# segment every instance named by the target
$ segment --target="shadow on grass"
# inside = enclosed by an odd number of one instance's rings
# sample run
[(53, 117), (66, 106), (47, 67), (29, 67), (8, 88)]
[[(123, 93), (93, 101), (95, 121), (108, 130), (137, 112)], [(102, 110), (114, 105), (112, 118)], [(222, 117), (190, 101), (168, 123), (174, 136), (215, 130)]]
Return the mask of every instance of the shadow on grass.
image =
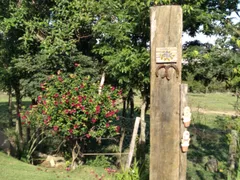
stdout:
[(213, 179), (225, 179), (226, 177), (227, 176), (220, 172), (219, 171), (214, 173), (208, 171), (207, 172), (205, 167), (207, 162), (210, 157), (214, 157), (218, 162), (218, 164), (223, 164), (227, 162), (228, 158), (228, 147), (229, 149), (226, 133), (220, 129), (216, 128), (211, 128), (208, 126), (200, 124), (194, 124), (193, 126), (188, 129), (191, 133), (191, 142), (188, 154), (188, 159), (192, 164), (193, 165), (189, 167), (188, 171), (188, 175), (189, 179), (197, 179), (201, 180), (206, 179), (210, 180)]

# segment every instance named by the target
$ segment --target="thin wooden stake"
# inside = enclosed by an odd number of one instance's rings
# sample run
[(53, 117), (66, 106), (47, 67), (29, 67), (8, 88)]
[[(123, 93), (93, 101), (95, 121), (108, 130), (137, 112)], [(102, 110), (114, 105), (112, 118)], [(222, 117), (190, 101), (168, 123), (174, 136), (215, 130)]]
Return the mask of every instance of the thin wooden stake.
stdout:
[(139, 127), (140, 119), (141, 119), (140, 117), (136, 117), (134, 128), (131, 141), (130, 146), (130, 148), (128, 158), (126, 165), (126, 167), (124, 168), (129, 169), (130, 167), (134, 151), (135, 145), (136, 140)]
[(105, 80), (105, 72), (102, 73), (104, 74), (102, 74), (100, 83), (98, 93), (100, 95), (102, 91), (102, 88), (104, 84)]

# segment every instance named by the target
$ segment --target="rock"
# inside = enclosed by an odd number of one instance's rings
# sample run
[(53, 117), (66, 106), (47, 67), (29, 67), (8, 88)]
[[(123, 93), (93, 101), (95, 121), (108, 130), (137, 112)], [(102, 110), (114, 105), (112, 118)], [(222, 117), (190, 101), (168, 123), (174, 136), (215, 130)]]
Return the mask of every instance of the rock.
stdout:
[(60, 162), (56, 164), (55, 167), (59, 169), (64, 169), (66, 167), (66, 163), (64, 162)]
[(65, 163), (66, 163), (64, 158), (62, 157), (60, 157), (48, 155), (46, 159), (41, 165), (45, 167), (54, 167), (59, 168), (59, 167), (63, 168), (65, 167)]
[(15, 155), (15, 151), (8, 138), (1, 130), (0, 132), (0, 150), (2, 150), (9, 155), (15, 156), (13, 155)]

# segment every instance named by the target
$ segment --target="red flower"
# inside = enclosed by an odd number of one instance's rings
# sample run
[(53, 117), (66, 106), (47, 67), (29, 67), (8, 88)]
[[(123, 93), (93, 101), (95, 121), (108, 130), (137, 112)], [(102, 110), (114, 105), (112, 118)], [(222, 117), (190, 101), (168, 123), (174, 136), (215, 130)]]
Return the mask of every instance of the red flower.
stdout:
[(121, 89), (118, 93), (118, 95), (121, 95), (122, 94), (122, 90)]
[(43, 105), (46, 105), (46, 100), (44, 100), (43, 103)]
[(69, 112), (68, 108), (67, 110), (66, 108), (64, 111), (65, 114), (68, 114)]
[(45, 112), (43, 109), (42, 114), (46, 115), (46, 110)]
[(115, 113), (115, 111), (111, 111), (109, 112), (104, 116), (107, 118), (113, 116)]
[(92, 103), (94, 101), (91, 99), (90, 98), (89, 103)]
[(58, 131), (59, 127), (57, 126), (53, 126), (53, 130), (56, 131)]
[(110, 124), (108, 123), (106, 123), (106, 128), (109, 128)]
[(47, 119), (48, 119), (49, 122), (51, 119), (51, 117), (49, 115)]
[(71, 114), (76, 113), (76, 109), (74, 109), (70, 111)]
[(97, 121), (94, 117), (91, 121), (93, 124)]
[(54, 94), (53, 98), (54, 97), (55, 98), (59, 97), (59, 94), (58, 93)]
[(84, 88), (84, 84), (82, 84), (81, 83), (80, 88)]
[(120, 130), (120, 126), (116, 126), (115, 132), (116, 130), (117, 134)]
[(74, 62), (74, 66), (77, 67), (81, 64), (75, 63)]
[(74, 129), (77, 129), (79, 127), (76, 123), (74, 126)]
[(72, 134), (73, 133), (73, 129), (69, 129), (69, 133)]
[(113, 85), (111, 88), (111, 91), (114, 91), (116, 89)]
[(45, 126), (46, 124), (47, 126), (49, 121), (45, 119), (44, 122)]
[(85, 109), (85, 107), (83, 106), (81, 106), (81, 110), (84, 111)]
[(68, 96), (72, 94), (68, 91), (67, 94)]
[(81, 108), (81, 104), (77, 104), (74, 106), (78, 109)]
[(78, 100), (80, 104), (81, 103), (83, 98), (81, 97), (83, 96), (78, 96)]
[(112, 100), (112, 106), (115, 106), (116, 100)]
[(63, 80), (64, 79), (60, 76), (58, 76), (58, 79), (61, 83)]
[(23, 121), (24, 120), (28, 118), (27, 117), (25, 115), (21, 117)]
[(78, 87), (73, 88), (76, 90), (74, 91), (78, 91), (79, 90)]
[(41, 96), (38, 96), (37, 99), (38, 102), (41, 102), (42, 98)]
[(99, 114), (100, 112), (100, 105), (97, 105), (96, 110), (96, 114)]
[(22, 125), (26, 124), (24, 123), (26, 122), (21, 122)]
[(54, 103), (57, 107), (58, 103), (56, 100)]
[(90, 138), (92, 136), (89, 134), (84, 135), (88, 138)]

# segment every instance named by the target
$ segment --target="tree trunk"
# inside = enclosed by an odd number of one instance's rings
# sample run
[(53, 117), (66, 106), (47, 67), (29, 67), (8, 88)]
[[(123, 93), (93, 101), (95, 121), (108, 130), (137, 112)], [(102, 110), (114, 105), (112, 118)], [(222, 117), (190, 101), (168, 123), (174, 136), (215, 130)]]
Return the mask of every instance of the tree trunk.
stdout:
[(29, 142), (31, 138), (30, 131), (31, 133), (30, 127), (28, 125), (26, 128), (26, 142)]
[(127, 108), (129, 111), (129, 105), (130, 107), (130, 115), (129, 113), (130, 118), (133, 118), (134, 116), (134, 95), (132, 87), (129, 91), (127, 99)]
[(16, 86), (15, 89), (16, 101), (16, 105), (17, 109), (16, 107), (17, 116), (16, 127), (16, 131), (18, 134), (21, 140), (23, 139), (22, 127), (20, 114), (21, 106), (21, 98), (19, 86)]
[(72, 161), (71, 166), (73, 170), (77, 168), (78, 162), (77, 164), (77, 159), (80, 155), (81, 157), (81, 149), (79, 145), (77, 140), (76, 139), (75, 144), (72, 150)]
[(131, 90), (130, 103), (130, 117), (133, 118), (134, 116), (134, 94), (132, 88)]
[(122, 115), (125, 119), (126, 115), (126, 98), (124, 97), (122, 98), (123, 102), (123, 106)]
[(12, 89), (13, 88), (9, 87), (8, 92), (8, 106), (9, 120), (9, 127), (12, 127), (13, 126), (13, 122), (12, 117), (13, 117), (12, 112)]

